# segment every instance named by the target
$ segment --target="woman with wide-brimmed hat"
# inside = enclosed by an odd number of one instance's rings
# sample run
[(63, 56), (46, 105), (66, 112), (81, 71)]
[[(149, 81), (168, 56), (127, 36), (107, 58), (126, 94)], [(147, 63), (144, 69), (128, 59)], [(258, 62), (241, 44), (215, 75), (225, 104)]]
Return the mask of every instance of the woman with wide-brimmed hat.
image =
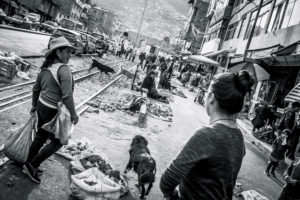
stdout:
[[(74, 47), (63, 37), (59, 37), (51, 40), (49, 45), (49, 49), (46, 50), (45, 59), (33, 88), (32, 103), (32, 107), (30, 112), (33, 116), (37, 112), (38, 120), (38, 130), (34, 140), (31, 145), (27, 161), (23, 167), (24, 172), (36, 183), (40, 183), (40, 179), (38, 175), (43, 172), (39, 169), (40, 164), (62, 147), (61, 141), (53, 136), (55, 135), (40, 128), (45, 124), (51, 121), (57, 115), (58, 102), (62, 102), (66, 106), (70, 113), (72, 124), (78, 124), (78, 116), (76, 112), (73, 97), (74, 83), (71, 71), (68, 65), (69, 60)], [(44, 145), (49, 138), (52, 141), (45, 146)]]

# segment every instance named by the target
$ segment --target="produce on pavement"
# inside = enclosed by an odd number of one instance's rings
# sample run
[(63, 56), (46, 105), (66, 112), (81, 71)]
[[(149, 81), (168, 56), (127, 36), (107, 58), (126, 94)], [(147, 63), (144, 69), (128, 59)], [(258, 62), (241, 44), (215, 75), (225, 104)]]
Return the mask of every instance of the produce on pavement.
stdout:
[(153, 103), (155, 102), (150, 102), (147, 106), (148, 114), (153, 115), (165, 121), (172, 121), (173, 114), (172, 113), (172, 109), (170, 107), (163, 104)]

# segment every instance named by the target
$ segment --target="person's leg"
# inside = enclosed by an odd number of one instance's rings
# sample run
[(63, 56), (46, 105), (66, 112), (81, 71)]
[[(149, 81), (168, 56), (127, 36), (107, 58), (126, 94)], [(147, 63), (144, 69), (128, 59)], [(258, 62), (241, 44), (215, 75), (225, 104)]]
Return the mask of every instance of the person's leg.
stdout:
[(271, 169), (273, 165), (273, 161), (270, 160), (268, 163), (267, 167), (265, 171), (265, 172), (268, 176), (270, 172), (270, 168)]
[(60, 142), (59, 139), (54, 138), (54, 135), (51, 135), (51, 142), (46, 145), (40, 152), (31, 162), (32, 165), (36, 168), (38, 168), (43, 161), (44, 161), (51, 156), (56, 152), (63, 146)]
[(42, 103), (38, 102), (37, 106), (38, 124), (37, 126), (38, 130), (38, 131), (35, 138), (30, 147), (29, 153), (28, 157), (27, 162), (30, 162), (39, 152), (41, 148), (46, 142), (49, 136), (47, 132), (41, 128), (43, 125), (52, 120), (55, 116), (57, 112), (57, 110), (44, 106)]
[[(292, 144), (290, 148), (291, 149), (289, 154), (287, 156), (292, 160), (294, 160), (295, 156), (295, 152), (299, 141), (299, 133), (295, 133), (295, 137), (293, 139)], [(298, 128), (297, 130), (299, 130)]]
[(278, 165), (278, 162), (274, 162), (273, 160), (273, 163), (272, 168), (270, 173), (271, 175), (275, 175), (275, 171)]

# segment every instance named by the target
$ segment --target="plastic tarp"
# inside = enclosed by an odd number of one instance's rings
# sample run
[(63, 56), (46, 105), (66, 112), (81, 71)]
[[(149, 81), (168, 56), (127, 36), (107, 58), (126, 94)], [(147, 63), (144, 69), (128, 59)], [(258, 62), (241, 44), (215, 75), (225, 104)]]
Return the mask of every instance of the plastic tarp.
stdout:
[(300, 84), (296, 85), (288, 94), (285, 98), (285, 101), (292, 102), (299, 101), (300, 99)]

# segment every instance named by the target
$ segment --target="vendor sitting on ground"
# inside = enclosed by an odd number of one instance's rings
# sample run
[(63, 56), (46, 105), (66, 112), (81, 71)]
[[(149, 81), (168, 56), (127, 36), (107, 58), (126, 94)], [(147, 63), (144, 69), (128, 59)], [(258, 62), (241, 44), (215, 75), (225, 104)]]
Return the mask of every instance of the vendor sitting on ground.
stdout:
[(155, 71), (150, 71), (145, 77), (142, 83), (141, 88), (147, 89), (148, 91), (148, 97), (151, 98), (159, 100), (167, 100), (165, 96), (160, 95), (156, 88), (155, 81), (155, 77), (159, 76), (157, 75), (159, 74)]

